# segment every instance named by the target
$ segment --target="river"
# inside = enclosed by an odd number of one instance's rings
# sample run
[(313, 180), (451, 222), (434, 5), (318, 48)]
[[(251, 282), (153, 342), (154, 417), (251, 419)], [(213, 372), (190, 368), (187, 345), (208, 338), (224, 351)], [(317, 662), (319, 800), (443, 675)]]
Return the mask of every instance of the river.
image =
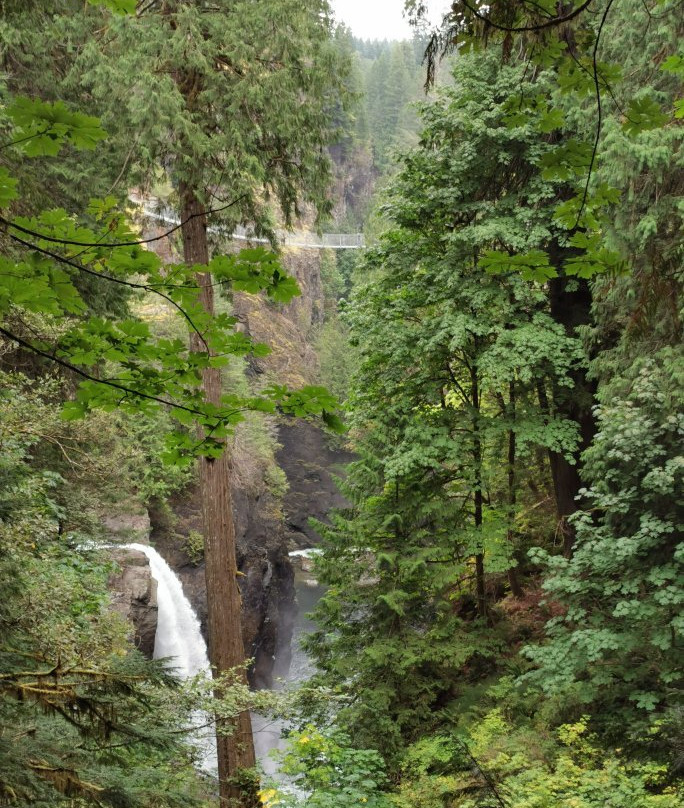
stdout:
[[(295, 567), (295, 584), (298, 609), (294, 625), (292, 643), (292, 651), (289, 669), (276, 680), (275, 689), (301, 683), (311, 676), (314, 670), (312, 662), (301, 647), (301, 639), (315, 628), (314, 622), (307, 618), (307, 614), (312, 611), (324, 592), (323, 587), (319, 586), (310, 574)], [(255, 751), (265, 773), (277, 778), (277, 763), (271, 753), (284, 747), (283, 732), (287, 727), (285, 722), (253, 714), (252, 719)], [(278, 658), (274, 666), (278, 671)]]

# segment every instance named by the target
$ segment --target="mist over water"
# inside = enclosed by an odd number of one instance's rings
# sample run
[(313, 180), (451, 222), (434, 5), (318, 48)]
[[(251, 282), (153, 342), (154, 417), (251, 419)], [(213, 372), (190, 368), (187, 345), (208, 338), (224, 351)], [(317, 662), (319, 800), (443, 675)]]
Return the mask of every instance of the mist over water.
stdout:
[[(295, 686), (307, 680), (314, 672), (313, 662), (302, 649), (301, 642), (304, 636), (314, 630), (316, 624), (306, 616), (316, 605), (326, 590), (317, 584), (309, 574), (296, 569), (295, 580), (297, 603), (297, 612), (295, 617), (290, 665), (285, 670), (278, 664), (280, 660), (275, 659), (275, 669), (279, 674), (273, 689), (279, 689), (290, 686)], [(285, 779), (278, 775), (278, 763), (271, 754), (272, 750), (283, 750), (287, 741), (282, 736), (288, 729), (287, 721), (273, 720), (257, 714), (252, 714), (255, 750), (258, 759), (265, 773), (282, 782)]]
[[(152, 576), (157, 582), (158, 613), (154, 652), (154, 659), (169, 658), (169, 666), (183, 679), (202, 673), (209, 677), (211, 673), (206, 644), (200, 628), (200, 622), (184, 592), (180, 580), (161, 555), (152, 546), (136, 543), (130, 543), (122, 546), (143, 553), (148, 559)], [(325, 591), (308, 573), (296, 569), (295, 582), (298, 604), (294, 624), (290, 661), (287, 665), (288, 650), (273, 662), (278, 676), (274, 689), (296, 685), (308, 679), (314, 671), (313, 663), (300, 646), (303, 637), (315, 628), (315, 624), (306, 616), (315, 606)], [(282, 750), (286, 744), (282, 736), (288, 727), (286, 722), (252, 713), (252, 722), (256, 756), (266, 774), (280, 780), (277, 762), (271, 754), (272, 750)], [(196, 728), (190, 740), (200, 753), (202, 770), (217, 775), (217, 761), (213, 722), (206, 714), (197, 712), (193, 717), (193, 724)]]

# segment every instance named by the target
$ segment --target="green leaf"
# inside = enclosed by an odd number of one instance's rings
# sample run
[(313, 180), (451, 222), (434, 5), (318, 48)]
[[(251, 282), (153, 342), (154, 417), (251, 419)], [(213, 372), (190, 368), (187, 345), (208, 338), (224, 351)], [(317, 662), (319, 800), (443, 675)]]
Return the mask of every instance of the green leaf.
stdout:
[(262, 358), (260, 357), (265, 357), (271, 354), (271, 348), (267, 344), (261, 343), (254, 343), (251, 347), (251, 354), (255, 357)]
[(580, 175), (586, 171), (590, 163), (593, 147), (591, 143), (574, 138), (569, 139), (541, 157), (540, 164), (543, 168), (542, 175), (544, 179), (552, 179), (567, 180)]
[(274, 274), (273, 286), (268, 287), (267, 293), (270, 298), (277, 302), (286, 303), (290, 302), (293, 298), (301, 294), (297, 281), (292, 277), (280, 274), (277, 270)]
[(326, 410), (322, 411), (322, 418), (325, 425), (332, 431), (338, 434), (344, 434), (347, 430), (347, 429), (343, 421), (336, 415)]
[(644, 131), (646, 131), (663, 126), (667, 122), (668, 117), (662, 110), (659, 104), (650, 96), (631, 100), (626, 113), (626, 119), (623, 125), (623, 130), (629, 135), (633, 137)]
[(539, 131), (543, 133), (549, 133), (555, 130), (563, 127), (565, 118), (563, 110), (556, 107), (548, 110), (541, 115), (539, 119), (538, 126)]
[(637, 708), (646, 710), (647, 711), (653, 711), (659, 703), (660, 699), (658, 695), (652, 692), (637, 691), (629, 694), (629, 699), (636, 703)]
[(135, 14), (136, 8), (136, 0), (87, 0), (91, 5), (98, 6), (104, 6), (108, 8), (116, 14), (123, 15), (130, 15)]
[(487, 251), (484, 256), (480, 258), (478, 265), (490, 274), (496, 275), (508, 272), (519, 272), (524, 280), (543, 283), (550, 278), (557, 277), (557, 272), (550, 264), (548, 254), (541, 250), (533, 250), (523, 254), (510, 254), (499, 251)]
[(9, 175), (9, 172), (4, 168), (0, 168), (0, 208), (6, 207), (10, 201), (17, 198), (17, 180)]
[(17, 96), (7, 108), (6, 113), (17, 127), (16, 140), (25, 140), (17, 146), (28, 156), (56, 156), (66, 142), (79, 149), (93, 149), (99, 141), (106, 137), (98, 118), (69, 110), (62, 101), (49, 102)]
[(677, 54), (673, 54), (666, 59), (661, 65), (661, 70), (678, 75), (684, 74), (684, 56)]
[(87, 414), (88, 410), (87, 404), (82, 401), (76, 400), (68, 401), (63, 404), (60, 414), (61, 420), (69, 421), (82, 419)]

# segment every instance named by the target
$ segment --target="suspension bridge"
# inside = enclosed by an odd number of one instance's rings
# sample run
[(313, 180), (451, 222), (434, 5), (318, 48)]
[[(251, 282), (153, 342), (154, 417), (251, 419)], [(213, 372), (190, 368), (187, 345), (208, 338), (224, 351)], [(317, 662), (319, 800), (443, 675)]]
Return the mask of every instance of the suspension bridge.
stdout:
[[(307, 231), (297, 230), (293, 231), (277, 229), (276, 234), (278, 243), (283, 246), (295, 247), (309, 249), (362, 249), (365, 245), (363, 233), (344, 234), (340, 233), (324, 233), (318, 234)], [(156, 204), (136, 194), (131, 194), (129, 198), (138, 208), (141, 215), (145, 218), (155, 220), (171, 227), (178, 226), (181, 222), (174, 210)], [(208, 232), (219, 234), (229, 239), (243, 241), (254, 244), (270, 244), (269, 239), (258, 237), (245, 226), (237, 226), (232, 233), (227, 233), (225, 228), (215, 227), (209, 227)]]

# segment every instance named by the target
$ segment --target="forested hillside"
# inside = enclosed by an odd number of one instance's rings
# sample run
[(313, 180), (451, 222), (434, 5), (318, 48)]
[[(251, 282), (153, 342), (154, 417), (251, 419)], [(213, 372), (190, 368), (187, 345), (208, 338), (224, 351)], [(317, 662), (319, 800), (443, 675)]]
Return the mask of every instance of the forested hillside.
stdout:
[[(673, 808), (684, 805), (682, 650), (684, 644), (682, 243), (684, 16), (678, 0), (592, 0), (570, 3), (455, 0), (438, 31), (426, 30), (423, 3), (405, 2), (417, 30), (413, 42), (366, 41), (335, 25), (326, 0), (8, 0), (0, 5), (0, 448), (0, 805), (49, 807), (168, 808), (175, 806), (370, 808)], [(206, 630), (213, 677), (183, 678), (151, 653), (120, 584), (134, 560), (120, 544), (150, 540), (178, 560)], [(249, 689), (269, 685), (292, 632), (293, 574), (288, 552), (320, 540), (314, 576), (326, 588), (305, 645), (316, 671), (300, 688), (272, 694)], [(255, 758), (250, 709), (290, 721), (278, 779), (267, 778)], [(276, 228), (366, 233), (366, 249), (311, 252), (277, 247)], [(208, 723), (216, 737), (217, 769), (201, 765), (197, 723)], [(136, 603), (150, 625), (154, 586), (144, 560)], [(229, 236), (237, 224), (272, 243), (243, 246)], [(174, 221), (151, 223), (136, 202), (173, 212)], [(352, 459), (332, 491), (329, 466), (341, 457)]]
[[(361, 260), (344, 317), (359, 358), (349, 401), (350, 442), (359, 456), (343, 486), (351, 506), (332, 517), (318, 571), (330, 589), (315, 613), (321, 629), (307, 643), (320, 669), (311, 686), (322, 688), (319, 704), (307, 693), (311, 724), (295, 741), (288, 765), (313, 792), (310, 805), (532, 806), (679, 805), (682, 767), (681, 636), (682, 421), (681, 280), (681, 13), (674, 5), (604, 4), (559, 21), (550, 7), (454, 4), (454, 18), (430, 44), (429, 59), (454, 51), (452, 79), (422, 111), (419, 144), (402, 155), (382, 202), (388, 228)], [(335, 731), (321, 733), (328, 706), (332, 692)]]

